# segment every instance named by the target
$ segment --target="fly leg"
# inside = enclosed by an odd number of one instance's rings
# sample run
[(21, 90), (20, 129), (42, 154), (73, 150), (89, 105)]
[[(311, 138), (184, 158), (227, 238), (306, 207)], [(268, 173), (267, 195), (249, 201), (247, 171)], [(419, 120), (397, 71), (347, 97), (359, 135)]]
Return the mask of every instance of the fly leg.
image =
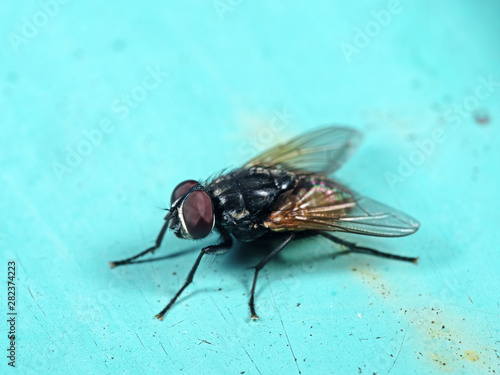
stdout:
[(276, 248), (272, 251), (258, 264), (255, 267), (255, 272), (251, 292), (251, 296), (249, 302), (250, 309), (251, 315), (251, 319), (259, 319), (255, 311), (254, 299), (256, 284), (259, 272), (270, 260), (273, 257), (281, 251), (295, 236), (295, 233), (292, 233)]
[(169, 221), (166, 221), (163, 226), (156, 240), (156, 241), (155, 245), (147, 249), (132, 257), (119, 261), (115, 261), (109, 262), (111, 268), (114, 268), (118, 266), (132, 263), (132, 261), (150, 252), (153, 252), (160, 247), (161, 244), (166, 231), (168, 227)]
[(398, 260), (403, 261), (410, 262), (417, 265), (418, 257), (407, 257), (383, 252), (369, 248), (365, 247), (358, 246), (354, 243), (346, 241), (330, 234), (323, 232), (318, 233), (326, 238), (327, 238), (334, 242), (344, 246), (348, 248), (346, 252), (351, 252), (365, 254), (369, 254), (390, 259)]
[(192, 268), (189, 273), (185, 282), (178, 292), (176, 294), (160, 313), (155, 316), (157, 319), (162, 320), (164, 315), (173, 305), (178, 298), (186, 288), (193, 280), (194, 275), (202, 259), (203, 255), (207, 254), (218, 255), (226, 253), (230, 249), (232, 245), (232, 238), (229, 234), (222, 237), (222, 242), (218, 244), (208, 246), (202, 249)]

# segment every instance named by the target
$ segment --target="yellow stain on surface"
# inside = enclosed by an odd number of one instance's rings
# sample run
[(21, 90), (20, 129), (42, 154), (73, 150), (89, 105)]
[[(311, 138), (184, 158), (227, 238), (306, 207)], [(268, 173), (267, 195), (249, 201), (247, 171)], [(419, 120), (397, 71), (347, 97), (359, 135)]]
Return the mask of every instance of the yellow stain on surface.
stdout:
[[(391, 283), (384, 273), (377, 272), (368, 264), (362, 264), (350, 269), (360, 282), (373, 291), (373, 295), (381, 297), (378, 302), (392, 307), (393, 312), (400, 311), (401, 317), (408, 321), (408, 334), (404, 345), (413, 347), (415, 358), (437, 367), (441, 373), (454, 373), (461, 371), (468, 373), (480, 371), (482, 373), (493, 373), (498, 364), (498, 355), (488, 347), (488, 341), (484, 337), (477, 335), (473, 328), (474, 324), (467, 315), (458, 310), (452, 305), (448, 305), (437, 299), (435, 304), (430, 306), (423, 304), (420, 308), (413, 306), (397, 308), (399, 303), (404, 303), (405, 298), (398, 286)], [(468, 350), (464, 348), (478, 348), (475, 350)]]
[(475, 362), (479, 360), (479, 356), (477, 352), (475, 351), (470, 350), (466, 350), (465, 353), (462, 358), (465, 359), (466, 359), (472, 362)]

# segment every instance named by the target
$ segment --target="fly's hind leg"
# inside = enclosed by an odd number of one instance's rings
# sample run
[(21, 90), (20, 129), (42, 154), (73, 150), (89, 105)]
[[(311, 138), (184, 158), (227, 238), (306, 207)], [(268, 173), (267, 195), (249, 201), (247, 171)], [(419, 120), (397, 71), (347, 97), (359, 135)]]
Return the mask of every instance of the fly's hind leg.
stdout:
[(418, 257), (408, 257), (387, 253), (383, 252), (373, 249), (365, 247), (358, 246), (354, 243), (346, 241), (342, 239), (325, 232), (320, 232), (319, 234), (328, 239), (334, 242), (344, 246), (348, 248), (347, 252), (359, 253), (364, 254), (369, 254), (390, 259), (398, 260), (403, 261), (410, 262), (417, 265)]

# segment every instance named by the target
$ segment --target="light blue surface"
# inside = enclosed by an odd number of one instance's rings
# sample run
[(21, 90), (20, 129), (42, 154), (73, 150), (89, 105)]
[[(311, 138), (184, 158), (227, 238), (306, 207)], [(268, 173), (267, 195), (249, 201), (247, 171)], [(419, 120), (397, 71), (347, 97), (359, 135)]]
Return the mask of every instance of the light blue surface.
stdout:
[[(17, 369), (10, 368), (2, 354), (0, 374), (77, 374), (197, 373), (268, 374), (295, 373), (404, 374), (443, 373), (483, 374), (499, 370), (499, 206), (500, 30), (498, 1), (401, 1), (397, 7), (385, 1), (326, 2), (219, 1), (170, 3), (149, 1), (119, 6), (96, 1), (73, 1), (48, 9), (44, 1), (0, 4), (0, 192), (0, 243), (2, 279), (7, 277), (7, 259), (17, 261)], [(201, 246), (213, 242), (215, 237), (199, 242), (182, 241), (169, 234), (156, 257), (188, 249), (193, 250), (176, 258), (110, 270), (107, 262), (133, 255), (154, 242), (173, 186), (187, 178), (203, 179), (226, 167), (238, 165), (268, 147), (316, 126), (329, 123), (351, 124), (365, 133), (364, 143), (337, 177), (362, 193), (407, 212), (421, 221), (421, 230), (413, 236), (397, 239), (345, 237), (388, 252), (420, 257), (419, 266), (359, 255), (331, 258), (335, 247), (319, 239), (295, 243), (262, 271), (257, 290), (258, 321), (250, 321), (247, 302), (253, 273), (245, 268), (259, 262), (264, 253), (241, 248), (213, 261), (204, 260), (193, 283), (161, 323), (153, 318), (182, 284)], [(6, 287), (0, 293), (2, 319), (7, 320)], [(0, 346), (4, 354), (9, 345), (1, 323)], [(456, 104), (468, 108), (459, 114)], [(365, 29), (372, 37), (357, 35)]]

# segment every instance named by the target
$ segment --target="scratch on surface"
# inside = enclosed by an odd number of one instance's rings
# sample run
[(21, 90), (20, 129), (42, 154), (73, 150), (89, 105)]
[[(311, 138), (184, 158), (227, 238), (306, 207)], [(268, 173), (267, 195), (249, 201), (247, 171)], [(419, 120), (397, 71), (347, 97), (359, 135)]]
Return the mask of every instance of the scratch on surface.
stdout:
[[(238, 341), (240, 345), (243, 349), (251, 361), (254, 365), (259, 374), (263, 375), (262, 374), (262, 373), (255, 362), (250, 355), (237, 335), (235, 335), (235, 336)], [(234, 317), (232, 314), (230, 310), (229, 313), (233, 319), (234, 321)]]
[(171, 328), (185, 321), (186, 320), (182, 320), (170, 326), (169, 328)]
[(252, 362), (259, 373), (260, 374), (262, 375), (261, 371), (259, 369), (254, 361), (244, 346), (241, 342), (240, 340), (240, 343), (245, 352), (249, 358)]
[(141, 343), (141, 344), (145, 350), (145, 347), (142, 341), (135, 330), (134, 331), (134, 332)]
[(268, 279), (267, 278), (268, 285), (270, 289), (272, 298), (279, 316), (280, 318), (281, 324), (290, 348), (292, 356), (293, 356), (299, 374), (301, 374), (301, 371), (298, 365), (298, 362), (293, 350), (293, 348), (285, 328), (278, 305), (277, 306), (276, 302), (272, 288)]
[(226, 322), (227, 322), (226, 318), (225, 317), (214, 300), (209, 294), (209, 296), (210, 298), (221, 315)]
[(137, 289), (141, 295), (146, 302), (149, 303), (148, 299), (145, 297), (141, 289), (136, 287), (135, 286), (136, 291)]
[(408, 323), (407, 327), (404, 333), (402, 341), (397, 355), (392, 365), (387, 374), (387, 375), (391, 372), (397, 361), (401, 352), (405, 339), (407, 331), (408, 331), (409, 323)]
[(160, 344), (163, 350), (169, 359), (170, 359), (170, 357), (166, 351), (162, 344)]
[(387, 336), (382, 337), (378, 336), (374, 338), (358, 338), (359, 341), (368, 341), (381, 339), (386, 337)]
[(33, 300), (43, 314), (45, 317), (46, 315), (34, 297), (31, 291), (29, 285), (27, 288), (30, 295)]
[(150, 303), (150, 302), (145, 296), (140, 288), (135, 287), (136, 290), (139, 291), (139, 292), (143, 298), (146, 303), (152, 308), (153, 308)]
[(203, 343), (209, 344), (210, 345), (214, 345), (206, 340), (202, 339), (197, 339), (201, 342), (197, 345), (199, 345)]
[(102, 306), (110, 317), (112, 317), (112, 316), (110, 312), (107, 308), (106, 305), (102, 305)]
[(474, 311), (485, 314), (486, 315), (495, 315), (495, 313), (491, 313), (480, 309), (463, 306), (458, 304), (450, 303), (448, 304), (450, 305), (462, 308), (467, 310)]

